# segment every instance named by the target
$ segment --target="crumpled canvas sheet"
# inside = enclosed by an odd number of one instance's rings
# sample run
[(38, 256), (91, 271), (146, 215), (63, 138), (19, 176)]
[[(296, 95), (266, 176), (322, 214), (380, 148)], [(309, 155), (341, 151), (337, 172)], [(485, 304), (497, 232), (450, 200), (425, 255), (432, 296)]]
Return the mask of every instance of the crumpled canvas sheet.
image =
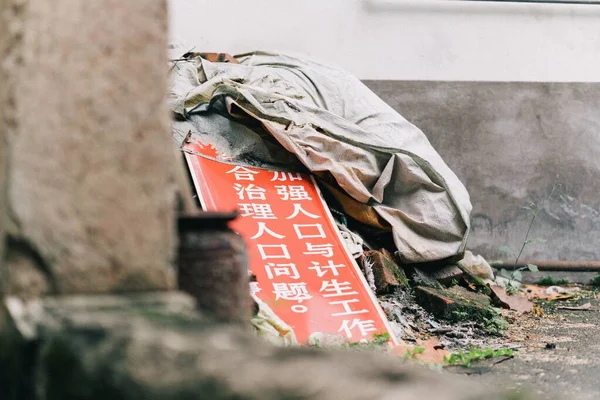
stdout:
[[(173, 82), (170, 95), (171, 109), (186, 120), (174, 126), (182, 132), (188, 128), (219, 148), (225, 148), (233, 157), (233, 161), (244, 162), (244, 157), (274, 166), (293, 164), (296, 160), (336, 191), (338, 199), (346, 197), (342, 202), (346, 212), (361, 221), (391, 229), (401, 260), (406, 263), (418, 263), (442, 260), (461, 255), (464, 251), (469, 230), (470, 200), (466, 189), (433, 148), (423, 133), (380, 99), (355, 77), (339, 69), (311, 60), (286, 55), (258, 52), (237, 56), (240, 64), (210, 62), (199, 57), (187, 62), (180, 62), (171, 71)], [(281, 145), (289, 152), (281, 151)]]

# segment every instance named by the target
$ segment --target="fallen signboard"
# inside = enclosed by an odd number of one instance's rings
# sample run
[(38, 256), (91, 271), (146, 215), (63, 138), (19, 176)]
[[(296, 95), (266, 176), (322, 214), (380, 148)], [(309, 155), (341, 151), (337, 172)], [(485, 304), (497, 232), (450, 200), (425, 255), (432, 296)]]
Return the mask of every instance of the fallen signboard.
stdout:
[(375, 334), (390, 334), (392, 344), (398, 344), (388, 325), (386, 317), (368, 286), (358, 266), (346, 249), (332, 217), (313, 178), (309, 175), (243, 166), (215, 160), (227, 160), (226, 156), (218, 156), (213, 148), (196, 141), (188, 141), (182, 148), (202, 206), (205, 211), (227, 211), (238, 210), (240, 216), (231, 225), (247, 242), (250, 271), (256, 276), (258, 287), (255, 294), (272, 309), (274, 313), (291, 327), (299, 344), (307, 344), (311, 333), (343, 334), (352, 342), (371, 341)]

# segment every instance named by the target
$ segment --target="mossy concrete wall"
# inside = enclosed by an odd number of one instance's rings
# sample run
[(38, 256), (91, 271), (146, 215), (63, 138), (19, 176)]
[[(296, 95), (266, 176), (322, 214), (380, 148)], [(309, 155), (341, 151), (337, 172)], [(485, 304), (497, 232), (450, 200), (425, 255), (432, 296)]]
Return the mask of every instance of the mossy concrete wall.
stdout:
[[(369, 87), (411, 122), (423, 130), (435, 148), (467, 187), (473, 204), (472, 229), (468, 247), (490, 259), (500, 259), (499, 247), (508, 245), (518, 252), (527, 231), (530, 216), (522, 207), (534, 202), (544, 208), (532, 227), (531, 238), (542, 237), (547, 242), (528, 245), (523, 254), (523, 259), (570, 260), (600, 260), (600, 254), (600, 181), (600, 112), (600, 83), (519, 83), (367, 81)], [(555, 181), (561, 184), (550, 199), (546, 201)]]

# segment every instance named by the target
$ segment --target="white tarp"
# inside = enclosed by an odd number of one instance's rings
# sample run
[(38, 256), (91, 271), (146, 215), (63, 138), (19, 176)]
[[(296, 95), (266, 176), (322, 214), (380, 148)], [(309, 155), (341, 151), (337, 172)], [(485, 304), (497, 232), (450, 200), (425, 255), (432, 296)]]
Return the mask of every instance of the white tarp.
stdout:
[(407, 264), (441, 260), (464, 253), (469, 228), (470, 200), (466, 189), (433, 148), (424, 134), (380, 99), (355, 77), (337, 68), (303, 58), (260, 52), (237, 56), (239, 63), (213, 63), (198, 57), (188, 62), (179, 62), (171, 69), (172, 81), (170, 100), (173, 111), (184, 118), (174, 126), (180, 132), (187, 132), (188, 128), (218, 147), (226, 146), (234, 161), (242, 162), (246, 159), (273, 165), (290, 164), (297, 159), (338, 195), (347, 213), (361, 221), (392, 230), (401, 260)]

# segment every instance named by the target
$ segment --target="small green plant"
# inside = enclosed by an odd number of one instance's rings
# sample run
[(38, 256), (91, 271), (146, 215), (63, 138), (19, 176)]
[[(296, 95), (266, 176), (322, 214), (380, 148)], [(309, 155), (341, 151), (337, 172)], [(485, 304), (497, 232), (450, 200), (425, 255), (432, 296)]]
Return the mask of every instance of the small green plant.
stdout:
[(506, 320), (502, 318), (501, 313), (498, 313), (495, 317), (491, 318), (485, 320), (483, 326), (483, 330), (489, 334), (498, 336), (502, 335), (507, 328), (508, 328), (509, 324)]
[(475, 321), (477, 327), (489, 335), (502, 335), (503, 333), (509, 325), (507, 321), (502, 316), (501, 312), (490, 306), (486, 311), (477, 315), (465, 311), (457, 310), (452, 311), (450, 319), (455, 322), (471, 322)]
[(470, 368), (473, 362), (498, 357), (512, 357), (514, 353), (512, 349), (500, 349), (494, 350), (490, 348), (484, 349), (476, 348), (472, 348), (467, 352), (459, 351), (443, 358), (446, 365), (458, 365)]
[[(522, 271), (527, 270), (532, 272), (536, 272), (539, 270), (537, 266), (533, 264), (528, 264), (522, 267), (518, 267), (519, 260), (526, 246), (532, 243), (544, 243), (546, 239), (540, 238), (534, 238), (530, 239), (529, 236), (534, 222), (539, 214), (544, 209), (539, 207), (536, 203), (532, 202), (529, 205), (521, 208), (531, 214), (531, 219), (524, 239), (519, 252), (515, 254), (511, 247), (506, 245), (500, 247), (498, 251), (509, 257), (515, 257), (515, 262), (511, 272), (509, 272), (503, 268), (500, 272), (500, 276), (508, 279), (507, 289), (507, 293), (513, 294), (518, 290), (514, 282), (522, 282)], [(546, 200), (547, 202), (551, 198), (554, 192), (559, 185), (557, 182), (555, 182)]]
[(555, 279), (550, 276), (545, 276), (538, 281), (537, 284), (541, 286), (556, 286), (565, 285), (569, 283), (569, 280), (566, 278), (561, 278)]
[(518, 286), (512, 283), (513, 282), (509, 280), (509, 281), (506, 288), (506, 293), (509, 295), (516, 295), (518, 292)]
[(389, 333), (385, 332), (386, 333), (373, 333), (373, 340), (369, 342), (349, 342), (347, 347), (354, 349), (382, 349), (387, 345), (391, 338)]
[(403, 357), (405, 359), (412, 359), (416, 357), (416, 355), (425, 353), (425, 348), (417, 346), (412, 349), (407, 349), (406, 352)]
[(365, 341), (357, 342), (349, 341), (344, 343), (340, 343), (328, 345), (324, 345), (318, 340), (313, 341), (313, 343), (308, 345), (308, 347), (326, 349), (335, 349), (376, 350), (381, 350), (386, 348), (388, 343), (391, 339), (390, 334), (386, 332), (382, 333), (374, 333), (371, 341)]
[(600, 287), (600, 272), (593, 278), (592, 278), (590, 283), (591, 285), (596, 287)]
[(387, 332), (383, 332), (385, 333), (374, 333), (373, 336), (373, 343), (381, 345), (389, 342), (391, 338), (389, 333)]
[(471, 315), (467, 312), (459, 310), (453, 310), (451, 314), (451, 318), (452, 320), (457, 322), (470, 321), (470, 319)]

